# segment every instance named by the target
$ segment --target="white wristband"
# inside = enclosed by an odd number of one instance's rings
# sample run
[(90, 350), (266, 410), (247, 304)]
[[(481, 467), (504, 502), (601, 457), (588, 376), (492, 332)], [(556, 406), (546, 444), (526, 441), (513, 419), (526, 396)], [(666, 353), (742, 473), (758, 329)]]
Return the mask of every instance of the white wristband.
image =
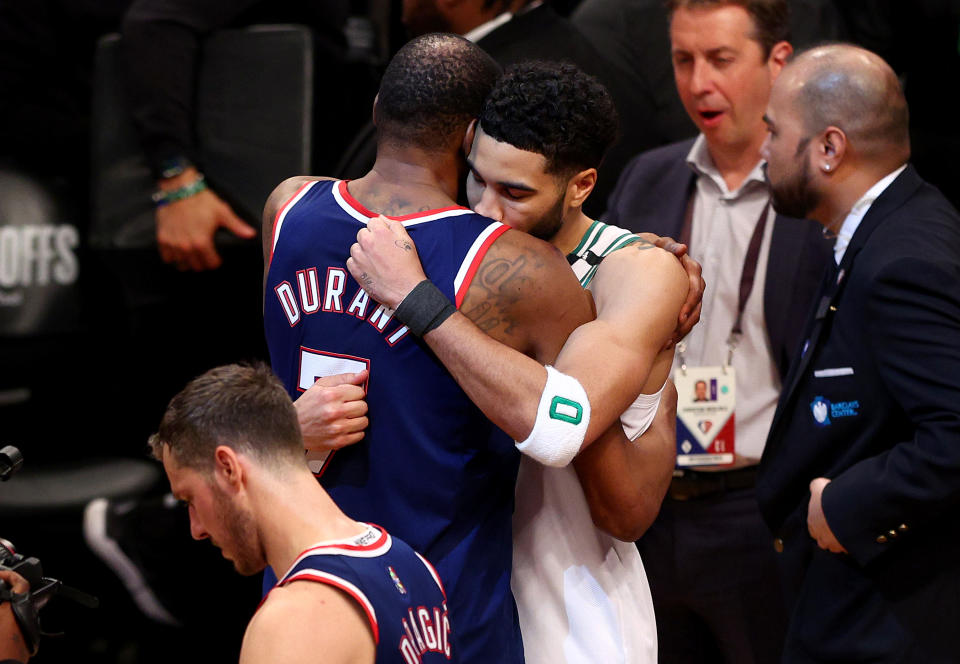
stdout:
[(590, 405), (587, 395), (582, 386), (576, 379), (560, 372), (550, 366), (546, 366), (547, 380), (539, 402), (536, 420), (532, 431), (526, 440), (516, 443), (517, 449), (544, 465), (558, 467), (567, 466), (581, 449), (590, 419)]

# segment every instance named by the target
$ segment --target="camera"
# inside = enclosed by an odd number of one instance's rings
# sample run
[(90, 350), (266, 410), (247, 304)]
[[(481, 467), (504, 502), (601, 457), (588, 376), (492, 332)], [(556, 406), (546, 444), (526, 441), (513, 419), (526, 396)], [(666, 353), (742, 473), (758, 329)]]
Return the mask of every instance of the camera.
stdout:
[[(37, 610), (43, 607), (47, 602), (62, 586), (60, 581), (43, 576), (42, 565), (36, 557), (27, 557), (17, 553), (12, 543), (0, 537), (0, 568), (13, 571), (21, 575), (30, 585), (31, 602)], [(6, 589), (6, 583), (0, 579), (0, 594)]]
[[(28, 557), (18, 553), (10, 541), (0, 538), (0, 569), (16, 572), (28, 582), (30, 591), (20, 594), (13, 593), (4, 580), (0, 580), (0, 602), (10, 602), (15, 617), (31, 655), (36, 653), (41, 636), (60, 636), (42, 631), (39, 621), (39, 612), (53, 596), (58, 594), (90, 608), (96, 608), (99, 602), (97, 598), (64, 585), (58, 580), (44, 576), (41, 562), (35, 557)], [(22, 456), (17, 448), (9, 445), (0, 449), (0, 479), (6, 480), (22, 466)]]

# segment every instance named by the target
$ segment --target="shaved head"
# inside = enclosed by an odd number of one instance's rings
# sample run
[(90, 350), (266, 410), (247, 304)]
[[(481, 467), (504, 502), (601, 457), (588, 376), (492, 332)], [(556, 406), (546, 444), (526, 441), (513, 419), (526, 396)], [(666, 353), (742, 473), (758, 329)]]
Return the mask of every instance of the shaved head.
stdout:
[(812, 136), (831, 126), (841, 129), (857, 152), (871, 160), (901, 164), (909, 158), (908, 110), (901, 86), (894, 72), (884, 60), (872, 52), (850, 45), (836, 44), (816, 47), (799, 54), (783, 71), (780, 83), (792, 93), (794, 103), (801, 113), (807, 133)]

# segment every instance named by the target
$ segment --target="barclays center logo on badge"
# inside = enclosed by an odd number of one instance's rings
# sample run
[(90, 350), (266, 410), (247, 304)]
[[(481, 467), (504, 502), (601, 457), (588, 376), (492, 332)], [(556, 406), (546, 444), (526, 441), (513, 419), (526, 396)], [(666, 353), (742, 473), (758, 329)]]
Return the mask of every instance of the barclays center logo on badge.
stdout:
[(839, 402), (832, 402), (822, 396), (816, 396), (810, 405), (811, 410), (815, 423), (820, 426), (827, 426), (832, 424), (832, 420), (845, 417), (853, 417), (859, 415), (860, 409), (860, 404), (858, 400), (854, 400)]

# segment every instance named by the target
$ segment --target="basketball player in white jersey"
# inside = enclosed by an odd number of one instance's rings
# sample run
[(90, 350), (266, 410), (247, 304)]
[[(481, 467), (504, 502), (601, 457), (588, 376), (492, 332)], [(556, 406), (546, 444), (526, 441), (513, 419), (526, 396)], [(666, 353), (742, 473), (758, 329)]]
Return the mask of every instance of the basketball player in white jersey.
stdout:
[[(474, 210), (547, 240), (564, 253), (596, 303), (597, 319), (575, 330), (552, 368), (545, 369), (526, 357), (485, 340), (485, 335), (464, 317), (454, 315), (423, 337), (486, 415), (551, 465), (561, 466), (580, 451), (571, 467), (550, 468), (525, 457), (521, 465), (514, 528), (514, 591), (520, 616), (526, 660), (532, 664), (552, 662), (656, 662), (656, 634), (650, 593), (636, 547), (595, 529), (594, 522), (626, 541), (636, 539), (653, 520), (670, 479), (674, 462), (673, 445), (653, 451), (632, 443), (651, 422), (673, 359), (669, 343), (687, 292), (688, 280), (676, 259), (629, 232), (591, 220), (580, 209), (596, 183), (596, 168), (616, 134), (616, 111), (601, 84), (569, 65), (530, 63), (508, 70), (486, 101), (470, 151), (468, 195)], [(360, 233), (348, 265), (355, 276), (365, 275), (368, 293), (394, 309), (424, 277), (402, 227), (382, 218)], [(550, 400), (551, 384), (571, 385), (577, 383), (586, 401), (579, 423), (583, 437), (567, 437), (554, 420), (564, 418), (563, 401)], [(597, 484), (577, 479), (605, 475), (605, 502), (584, 494)], [(610, 493), (611, 481), (623, 488)]]

